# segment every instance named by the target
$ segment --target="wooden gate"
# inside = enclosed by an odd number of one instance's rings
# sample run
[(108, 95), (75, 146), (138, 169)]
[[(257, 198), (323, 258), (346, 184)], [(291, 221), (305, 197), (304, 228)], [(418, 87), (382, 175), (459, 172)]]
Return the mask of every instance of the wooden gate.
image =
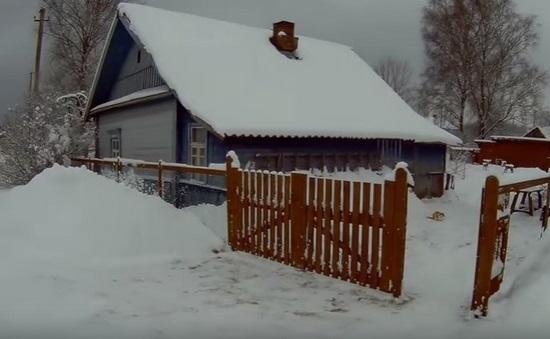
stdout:
[(311, 176), (305, 173), (294, 172), (290, 175), (279, 173), (233, 169), (228, 162), (227, 182), (228, 194), (229, 242), (232, 249), (247, 252), (307, 270), (388, 292), (397, 297), (401, 295), (404, 266), (407, 205), (407, 172), (403, 169), (397, 169), (395, 181), (387, 181), (383, 184), (345, 181)]
[(500, 185), (498, 178), (490, 175), (486, 180), (485, 186), (482, 192), (482, 196), (476, 265), (474, 287), (471, 306), (471, 310), (482, 316), (487, 316), (489, 299), (494, 294), (499, 291), (504, 276), (510, 221), (509, 195), (513, 192), (520, 192), (525, 189), (542, 185), (546, 185), (547, 192), (546, 205), (542, 213), (542, 227), (545, 231), (548, 225), (550, 198), (550, 176), (534, 180), (517, 182), (504, 185)]

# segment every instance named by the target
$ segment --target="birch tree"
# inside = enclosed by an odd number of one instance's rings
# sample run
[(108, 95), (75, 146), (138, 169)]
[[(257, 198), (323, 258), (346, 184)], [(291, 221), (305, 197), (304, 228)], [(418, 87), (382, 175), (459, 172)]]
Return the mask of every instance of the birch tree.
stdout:
[(546, 73), (533, 64), (530, 56), (539, 39), (535, 17), (518, 13), (514, 2), (510, 0), (430, 0), (423, 13), (423, 38), (428, 61), (426, 69), (424, 86), (432, 95), (431, 102), (451, 116), (461, 130), (463, 129), (465, 112), (470, 111), (477, 121), (478, 137), (484, 138), (502, 126), (508, 124), (524, 124), (543, 109), (542, 92), (546, 84)]

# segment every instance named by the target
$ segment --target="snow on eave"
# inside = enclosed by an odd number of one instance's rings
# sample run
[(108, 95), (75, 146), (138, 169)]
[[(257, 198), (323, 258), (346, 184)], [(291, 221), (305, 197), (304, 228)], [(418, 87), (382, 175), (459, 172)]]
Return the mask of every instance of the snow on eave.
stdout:
[[(395, 140), (399, 140), (413, 142), (418, 142), (411, 138), (387, 137), (370, 137), (366, 136), (362, 137), (358, 136), (334, 136), (323, 134), (308, 134), (304, 135), (284, 134), (265, 134), (259, 133), (257, 134), (224, 134), (224, 138), (270, 138), (277, 139), (281, 138), (294, 139), (309, 139), (313, 138), (328, 139), (357, 140), (375, 140), (382, 139)], [(436, 144), (445, 144), (440, 142), (419, 142), (417, 143)]]
[(550, 139), (541, 138), (527, 137), (506, 136), (491, 136), (492, 139), (497, 141), (500, 140), (519, 141), (523, 141), (542, 142), (550, 142)]
[(452, 146), (448, 147), (452, 150), (459, 151), (464, 151), (475, 152), (480, 151), (480, 149), (476, 147), (471, 147), (455, 146)]
[(113, 109), (150, 101), (167, 97), (172, 95), (171, 90), (165, 85), (156, 87), (142, 90), (127, 95), (122, 97), (99, 105), (91, 109), (89, 113), (91, 115), (95, 115), (100, 113), (106, 111)]
[(473, 141), (476, 143), (495, 143), (495, 141), (493, 140), (481, 139), (477, 139)]

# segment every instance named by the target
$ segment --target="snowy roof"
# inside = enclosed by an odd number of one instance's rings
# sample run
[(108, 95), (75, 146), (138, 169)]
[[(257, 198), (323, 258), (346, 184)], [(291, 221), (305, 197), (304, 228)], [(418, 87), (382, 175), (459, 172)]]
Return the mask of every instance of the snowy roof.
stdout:
[(416, 113), (349, 47), (334, 43), (300, 36), (298, 54), (301, 60), (288, 59), (269, 42), (270, 30), (249, 27), (222, 21), (140, 5), (123, 3), (119, 7), (119, 15), (126, 26), (152, 56), (160, 74), (184, 106), (196, 117), (212, 127), (215, 131), (224, 136), (304, 137), (389, 138), (453, 144), (461, 143), (460, 139), (437, 127)]
[(496, 140), (505, 140), (524, 141), (544, 142), (550, 142), (550, 139), (548, 138), (541, 138), (527, 137), (507, 136), (491, 136), (491, 139)]
[(159, 87), (150, 88), (138, 91), (122, 97), (102, 104), (97, 106), (90, 110), (90, 114), (98, 113), (112, 108), (119, 107), (135, 103), (139, 101), (148, 100), (160, 97), (170, 93), (170, 89), (166, 86), (157, 86)]

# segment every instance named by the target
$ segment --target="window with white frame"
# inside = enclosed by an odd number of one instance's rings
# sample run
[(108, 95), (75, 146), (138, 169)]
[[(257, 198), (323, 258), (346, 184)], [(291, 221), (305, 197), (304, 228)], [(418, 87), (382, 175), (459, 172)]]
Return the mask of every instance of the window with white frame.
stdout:
[(122, 156), (121, 151), (121, 138), (120, 131), (116, 131), (116, 132), (111, 133), (110, 139), (111, 157), (114, 158), (120, 157)]
[[(191, 165), (196, 166), (207, 166), (207, 130), (203, 127), (196, 125), (192, 125), (190, 128), (190, 152), (189, 150), (190, 157), (190, 161)], [(206, 176), (194, 174), (191, 178), (202, 181), (206, 181)]]

